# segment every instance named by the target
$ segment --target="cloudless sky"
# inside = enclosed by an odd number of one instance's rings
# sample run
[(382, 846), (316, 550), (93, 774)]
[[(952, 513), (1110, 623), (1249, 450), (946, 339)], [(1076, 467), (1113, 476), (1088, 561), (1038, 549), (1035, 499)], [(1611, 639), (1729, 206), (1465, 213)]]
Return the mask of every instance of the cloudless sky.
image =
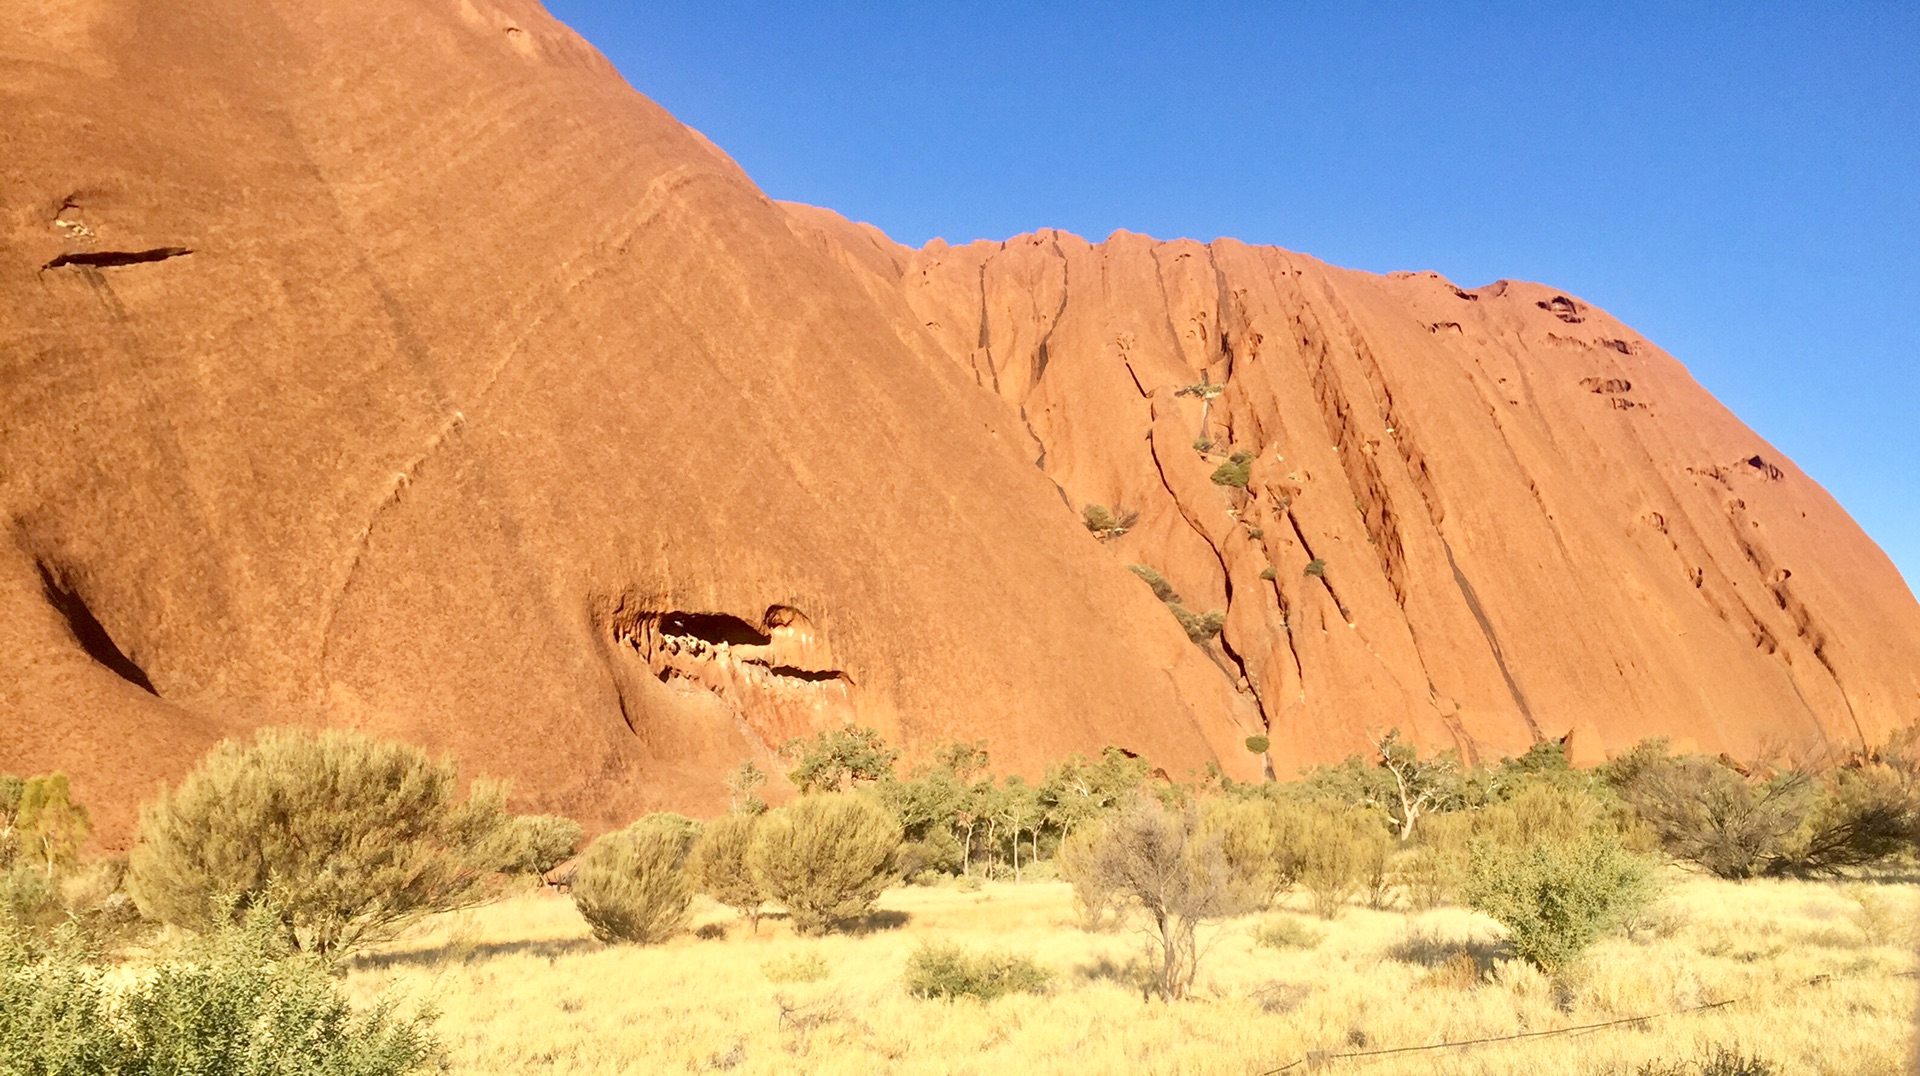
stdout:
[(722, 146), (771, 196), (830, 207), (914, 246), (938, 235), (956, 243), (1056, 226), (1098, 240), (1119, 227), (1163, 238), (1234, 236), (1373, 271), (1434, 269), (1467, 288), (1505, 277), (1544, 281), (1607, 309), (1680, 359), (1711, 392), (1832, 492), (1914, 582), (1920, 577), (1920, 83), (1920, 4), (1165, 4), (1087, 3), (805, 4), (548, 0), (553, 12), (599, 47), (637, 88)]

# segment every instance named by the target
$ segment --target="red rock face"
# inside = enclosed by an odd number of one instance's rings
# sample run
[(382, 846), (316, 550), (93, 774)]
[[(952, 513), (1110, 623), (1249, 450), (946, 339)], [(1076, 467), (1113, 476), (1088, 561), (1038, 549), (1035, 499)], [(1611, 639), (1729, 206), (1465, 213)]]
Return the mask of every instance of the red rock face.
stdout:
[[(771, 204), (721, 152), (632, 91), (597, 53), (531, 3), (487, 0), (220, 0), (194, 5), (24, 0), (0, 53), (0, 771), (69, 770), (109, 846), (129, 839), (136, 804), (221, 737), (271, 723), (336, 724), (412, 740), (514, 784), (517, 804), (612, 826), (647, 808), (717, 809), (724, 772), (795, 734), (857, 720), (918, 751), (944, 739), (986, 737), (1000, 765), (1030, 771), (1067, 752), (1120, 743), (1181, 775), (1212, 762), (1243, 778), (1262, 771), (1242, 740), (1272, 724), (1279, 768), (1343, 754), (1377, 726), (1495, 754), (1573, 728), (1590, 753), (1662, 731), (1710, 748), (1875, 735), (1914, 715), (1920, 612), (1884, 558), (1825, 495), (1695, 388), (1677, 365), (1596, 310), (1526, 285), (1461, 295), (1439, 280), (1345, 274), (1275, 250), (1055, 236), (913, 253), (831, 215)], [(1221, 642), (1198, 648), (1127, 564), (1160, 568), (1194, 611), (1225, 610)], [(1246, 491), (1216, 486), (1200, 436), (1253, 456)], [(1098, 541), (1077, 518), (1091, 501), (1139, 511), (1128, 533)]]
[[(1369, 730), (1395, 725), (1475, 758), (1503, 755), (1570, 733), (1574, 756), (1591, 762), (1653, 734), (1708, 752), (1802, 751), (1876, 741), (1920, 716), (1920, 610), (1893, 566), (1822, 489), (1720, 406), (1671, 357), (1602, 311), (1540, 285), (1504, 281), (1468, 292), (1431, 273), (1378, 276), (1334, 269), (1305, 256), (1232, 242), (1159, 242), (1121, 232), (1097, 245), (1057, 231), (962, 247), (898, 248), (809, 207), (791, 207), (797, 230), (906, 304), (909, 319), (1023, 420), (1041, 467), (1075, 507), (1097, 504), (1136, 521), (1105, 543), (1115, 559), (1157, 568), (1193, 607), (1226, 610), (1220, 643), (1271, 726), (1280, 768), (1344, 757)], [(1247, 463), (1245, 490), (1212, 480), (1237, 455)]]

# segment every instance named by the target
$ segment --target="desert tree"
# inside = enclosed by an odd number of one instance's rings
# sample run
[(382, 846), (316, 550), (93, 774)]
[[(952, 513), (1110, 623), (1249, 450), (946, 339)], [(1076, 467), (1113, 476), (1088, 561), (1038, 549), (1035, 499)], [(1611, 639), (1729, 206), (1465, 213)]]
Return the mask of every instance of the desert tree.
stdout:
[(877, 782), (892, 776), (899, 751), (888, 746), (877, 731), (862, 726), (822, 731), (811, 738), (794, 738), (782, 746), (782, 753), (797, 762), (788, 775), (790, 781), (804, 793), (851, 790), (857, 784)]
[(756, 791), (765, 784), (768, 778), (766, 773), (753, 759), (745, 759), (727, 776), (725, 783), (729, 796), (730, 810), (748, 814), (760, 814), (768, 808), (765, 801)]
[(0, 870), (10, 869), (19, 849), (17, 821), (26, 782), (21, 778), (9, 775), (0, 775)]
[(230, 740), (217, 745), (181, 783), (142, 808), (138, 842), (130, 857), (129, 888), (143, 912), (159, 921), (202, 932), (242, 917), (253, 907), (272, 904), (290, 946), (317, 954), (333, 954), (386, 935), (420, 915), (476, 904), (491, 895), (490, 879), (506, 864), (501, 788), (477, 781), (462, 800), (456, 768), (412, 746), (383, 742), (352, 732), (269, 729), (249, 741)]
[(22, 851), (50, 878), (57, 867), (70, 866), (76, 862), (80, 851), (91, 831), (89, 815), (85, 808), (73, 800), (70, 782), (65, 773), (55, 773), (26, 779), (21, 787), (13, 828)]
[(1076, 753), (1048, 769), (1040, 790), (1040, 799), (1049, 824), (1068, 835), (1079, 826), (1120, 808), (1132, 798), (1148, 775), (1150, 768), (1147, 762), (1116, 747), (1108, 746), (1096, 761)]
[(1080, 838), (1086, 844), (1061, 862), (1077, 889), (1113, 894), (1145, 916), (1159, 960), (1152, 987), (1165, 999), (1181, 999), (1190, 993), (1199, 962), (1198, 927), (1205, 922), (1235, 915), (1249, 909), (1248, 892), (1236, 883), (1222, 851), (1220, 835), (1207, 831), (1196, 808), (1170, 809), (1143, 797), (1127, 808), (1097, 823), (1097, 829)]
[(1385, 806), (1397, 836), (1404, 842), (1410, 839), (1420, 818), (1430, 811), (1448, 809), (1458, 794), (1459, 766), (1449, 755), (1421, 757), (1416, 747), (1404, 740), (1398, 728), (1369, 736), (1376, 763), (1392, 779), (1392, 794)]

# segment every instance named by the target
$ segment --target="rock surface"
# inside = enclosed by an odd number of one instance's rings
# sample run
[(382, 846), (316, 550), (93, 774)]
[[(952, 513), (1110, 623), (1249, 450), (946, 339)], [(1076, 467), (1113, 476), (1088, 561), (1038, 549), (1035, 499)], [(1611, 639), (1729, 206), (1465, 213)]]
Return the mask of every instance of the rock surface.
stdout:
[[(1025, 422), (1043, 468), (1075, 506), (1096, 505), (1134, 525), (1106, 540), (1117, 559), (1154, 567), (1194, 606), (1226, 610), (1221, 644), (1261, 703), (1281, 768), (1344, 757), (1371, 731), (1395, 724), (1474, 759), (1514, 753), (1541, 739), (1566, 737), (1575, 759), (1592, 762), (1655, 734), (1681, 747), (1747, 756), (1875, 743), (1920, 717), (1920, 609), (1896, 569), (1826, 492), (1718, 404), (1675, 360), (1600, 309), (1540, 285), (1506, 281), (1467, 291), (1432, 273), (1365, 274), (1230, 240), (1158, 242), (1121, 231), (1098, 245), (1058, 231), (914, 252), (812, 207), (789, 206), (797, 231), (906, 305), (906, 315)], [(1220, 471), (1239, 460), (1246, 487)]]
[[(1660, 731), (1714, 750), (1874, 736), (1919, 714), (1920, 609), (1886, 559), (1823, 492), (1708, 398), (1673, 361), (1599, 311), (1529, 284), (1459, 292), (1434, 277), (1370, 278), (1275, 250), (1116, 237), (1097, 247), (1061, 234), (914, 252), (826, 212), (771, 203), (719, 149), (631, 90), (596, 52), (532, 3), (518, 0), (213, 0), (188, 7), (124, 0), (19, 0), (0, 61), (0, 772), (69, 770), (110, 847), (127, 842), (137, 803), (222, 736), (273, 723), (336, 724), (412, 740), (514, 784), (516, 804), (613, 826), (648, 808), (716, 809), (724, 772), (795, 734), (855, 719), (911, 747), (981, 736), (1011, 769), (1116, 742), (1180, 774), (1214, 761), (1239, 778), (1262, 772), (1241, 741), (1272, 723), (1279, 769), (1352, 751), (1363, 729), (1400, 724), (1430, 742), (1498, 754), (1571, 729), (1589, 756)], [(1128, 564), (1158, 567), (1194, 609), (1227, 612), (1219, 643), (1197, 647)], [(1215, 485), (1202, 437), (1253, 453), (1246, 492)], [(1128, 533), (1099, 541), (1078, 519), (1092, 501), (1140, 512)], [(1225, 385), (1210, 403), (1179, 388)]]

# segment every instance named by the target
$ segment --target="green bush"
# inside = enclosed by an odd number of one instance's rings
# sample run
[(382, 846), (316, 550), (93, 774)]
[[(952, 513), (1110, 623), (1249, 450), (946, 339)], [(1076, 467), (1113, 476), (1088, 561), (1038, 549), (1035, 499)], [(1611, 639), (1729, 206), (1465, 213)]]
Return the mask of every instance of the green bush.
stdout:
[(1236, 452), (1229, 462), (1219, 465), (1210, 476), (1212, 482), (1219, 485), (1245, 489), (1249, 483), (1252, 458), (1250, 454)]
[(1028, 957), (1002, 952), (974, 954), (956, 946), (924, 944), (908, 958), (902, 982), (908, 992), (916, 997), (948, 999), (968, 996), (987, 1001), (1012, 993), (1039, 993), (1051, 983), (1052, 975)]
[(666, 940), (685, 929), (692, 890), (683, 865), (691, 846), (684, 828), (650, 815), (621, 831), (602, 835), (591, 843), (581, 859), (571, 898), (600, 941), (651, 944)]
[(826, 959), (818, 953), (803, 954), (796, 953), (780, 958), (772, 958), (760, 964), (764, 975), (771, 982), (780, 983), (818, 982), (827, 978), (830, 970)]
[[(31, 777), (18, 784), (17, 799), (12, 788), (0, 790), (0, 795), (13, 802), (7, 843), (13, 849), (5, 855), (37, 866), (50, 876), (58, 869), (72, 866), (91, 831), (90, 819), (85, 808), (73, 801), (69, 779), (63, 772)], [(9, 805), (0, 801), (0, 810)]]
[(1149, 585), (1156, 598), (1165, 603), (1179, 603), (1180, 596), (1160, 572), (1149, 566), (1138, 564), (1129, 564), (1128, 569)]
[(162, 922), (202, 932), (272, 898), (279, 910), (289, 943), (299, 949), (328, 955), (383, 936), (422, 914), (466, 906), (491, 896), (490, 880), (503, 865), (501, 790), (476, 781), (464, 802), (457, 800), (458, 776), (451, 762), (435, 762), (416, 747), (373, 740), (358, 733), (264, 730), (252, 742), (228, 741), (218, 745), (182, 783), (142, 809), (138, 844), (131, 855), (130, 890), (144, 913)]
[(749, 856), (759, 823), (759, 815), (729, 814), (708, 824), (692, 847), (686, 865), (690, 880), (699, 890), (716, 901), (733, 909), (749, 921), (752, 930), (757, 933), (761, 907), (767, 896), (750, 868)]
[(1277, 949), (1296, 949), (1309, 950), (1317, 947), (1325, 939), (1325, 933), (1309, 926), (1292, 917), (1278, 916), (1261, 924), (1255, 932), (1255, 941), (1258, 946)]
[(570, 818), (550, 815), (518, 816), (509, 820), (502, 838), (505, 846), (502, 864), (509, 872), (534, 875), (536, 880), (575, 853), (583, 832), (581, 825)]
[(1296, 863), (1298, 881), (1310, 893), (1316, 913), (1327, 919), (1336, 918), (1353, 897), (1384, 875), (1393, 842), (1372, 811), (1333, 804), (1315, 804), (1299, 819), (1291, 853)]
[(1270, 748), (1269, 737), (1257, 734), (1246, 738), (1245, 745), (1249, 752), (1255, 754), (1265, 754)]
[(1203, 645), (1218, 635), (1224, 626), (1226, 615), (1224, 611), (1212, 610), (1197, 614), (1177, 603), (1171, 601), (1168, 605), (1183, 629), (1194, 643)]
[(1324, 577), (1326, 565), (1325, 558), (1315, 558), (1308, 563), (1304, 570), (1304, 575), (1318, 578)]
[(1613, 833), (1596, 829), (1576, 839), (1543, 838), (1519, 848), (1483, 838), (1474, 843), (1466, 888), (1468, 904), (1506, 926), (1513, 952), (1546, 972), (1554, 973), (1570, 965), (1591, 943), (1622, 926), (1650, 904), (1655, 893), (1652, 870), (1647, 861), (1626, 851)]
[(821, 933), (866, 914), (895, 875), (894, 858), (902, 830), (886, 810), (863, 798), (847, 793), (823, 793), (804, 797), (765, 816), (749, 850), (748, 866), (766, 894), (787, 908), (796, 929), (802, 933)]
[(35, 955), (14, 934), (0, 929), (0, 1072), (73, 1076), (291, 1076), (310, 1073), (331, 1076), (398, 1076), (437, 1067), (441, 1050), (430, 1031), (430, 1014), (403, 1019), (389, 1001), (357, 1013), (345, 999), (327, 963), (317, 955), (288, 955), (278, 912), (269, 906), (243, 914), (241, 925), (218, 927), (183, 953), (160, 962), (151, 974), (109, 983), (107, 974), (89, 964), (87, 951), (72, 928), (63, 929), (51, 949)]
[(788, 775), (790, 781), (803, 793), (850, 790), (854, 785), (892, 779), (899, 751), (888, 746), (878, 732), (869, 728), (851, 727), (822, 731), (810, 739), (794, 738), (782, 746), (782, 754), (798, 760), (796, 766)]

